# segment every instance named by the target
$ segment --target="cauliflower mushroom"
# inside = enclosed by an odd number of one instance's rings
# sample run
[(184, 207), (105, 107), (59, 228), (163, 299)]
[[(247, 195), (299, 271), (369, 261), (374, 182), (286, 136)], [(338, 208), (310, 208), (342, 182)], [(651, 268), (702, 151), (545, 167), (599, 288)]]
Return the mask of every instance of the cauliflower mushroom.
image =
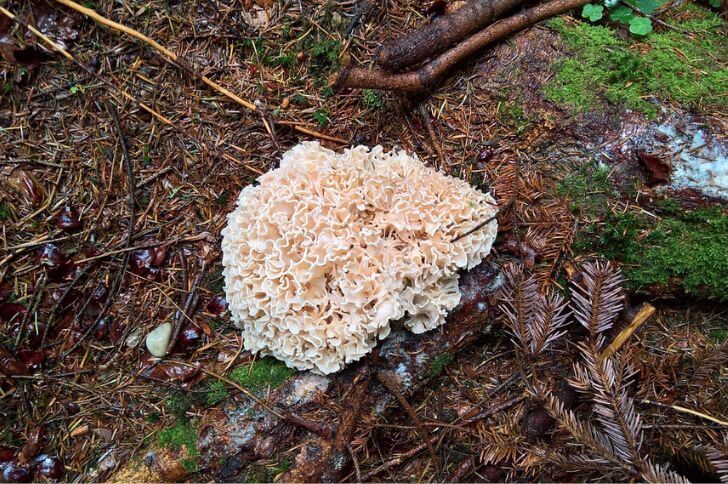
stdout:
[(238, 197), (236, 210), (229, 214), (222, 241), (225, 291), (234, 324), (242, 328), (245, 349), (278, 358), (291, 367), (329, 374), (369, 353), (397, 321), (414, 333), (423, 333), (444, 323), (447, 312), (459, 304), (458, 270), (474, 268), (489, 253), (498, 228), (495, 220), (465, 237), (454, 239), (497, 213), (495, 199), (463, 181), (428, 168), (416, 157), (401, 151), (384, 152), (381, 146), (370, 149), (361, 145), (338, 154), (313, 142), (303, 142), (284, 154), (279, 167), (261, 176), (258, 185), (245, 187)]

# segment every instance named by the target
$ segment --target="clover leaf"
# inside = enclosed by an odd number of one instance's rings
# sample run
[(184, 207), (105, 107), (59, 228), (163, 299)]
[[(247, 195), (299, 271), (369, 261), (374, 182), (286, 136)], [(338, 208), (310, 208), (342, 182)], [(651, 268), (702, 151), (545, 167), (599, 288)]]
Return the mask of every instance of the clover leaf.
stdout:
[(583, 6), (582, 13), (582, 17), (587, 18), (592, 22), (595, 22), (601, 19), (603, 16), (604, 7), (601, 5), (587, 4)]
[(610, 13), (610, 19), (613, 21), (619, 22), (623, 24), (629, 24), (634, 17), (634, 13), (632, 9), (624, 5), (620, 5), (614, 9)]
[(630, 20), (629, 24), (629, 28), (630, 32), (636, 35), (640, 36), (644, 36), (648, 34), (653, 31), (651, 19), (644, 17), (635, 17)]

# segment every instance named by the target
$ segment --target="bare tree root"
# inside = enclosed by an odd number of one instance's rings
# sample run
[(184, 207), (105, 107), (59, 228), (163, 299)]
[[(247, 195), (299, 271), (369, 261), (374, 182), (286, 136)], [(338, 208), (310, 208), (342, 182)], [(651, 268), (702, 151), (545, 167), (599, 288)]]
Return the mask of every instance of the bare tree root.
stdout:
[(401, 37), (387, 41), (376, 56), (375, 62), (385, 70), (397, 71), (414, 65), (428, 58), (438, 55), (453, 45), (517, 7), (523, 4), (528, 0), (473, 0), (451, 13), (438, 17), (430, 23)]
[(588, 3), (588, 0), (552, 0), (499, 21), (480, 31), (417, 70), (398, 74), (379, 69), (345, 68), (330, 78), (330, 85), (336, 88), (370, 88), (403, 92), (420, 93), (430, 91), (450, 69), (479, 50), (493, 43), (540, 21), (564, 13)]

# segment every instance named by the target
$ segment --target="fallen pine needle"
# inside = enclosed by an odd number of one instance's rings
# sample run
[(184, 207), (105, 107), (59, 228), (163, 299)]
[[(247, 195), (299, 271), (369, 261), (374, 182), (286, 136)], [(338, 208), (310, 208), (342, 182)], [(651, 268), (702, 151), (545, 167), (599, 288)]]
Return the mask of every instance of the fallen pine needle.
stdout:
[(707, 414), (694, 410), (684, 407), (678, 405), (666, 404), (645, 399), (641, 400), (636, 400), (641, 403), (654, 405), (667, 408), (671, 408), (676, 411), (696, 416), (705, 419), (723, 426), (728, 427), (728, 421), (722, 420)]

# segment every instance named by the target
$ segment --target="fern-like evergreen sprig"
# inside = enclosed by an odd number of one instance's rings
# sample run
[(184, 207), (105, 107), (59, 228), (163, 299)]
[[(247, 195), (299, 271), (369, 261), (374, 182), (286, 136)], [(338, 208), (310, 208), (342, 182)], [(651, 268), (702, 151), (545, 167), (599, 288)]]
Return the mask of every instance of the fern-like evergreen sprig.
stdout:
[(622, 282), (623, 278), (619, 270), (610, 262), (596, 262), (584, 263), (580, 276), (571, 283), (571, 309), (576, 320), (589, 331), (595, 351), (601, 348), (604, 342), (604, 332), (610, 329), (623, 306)]

